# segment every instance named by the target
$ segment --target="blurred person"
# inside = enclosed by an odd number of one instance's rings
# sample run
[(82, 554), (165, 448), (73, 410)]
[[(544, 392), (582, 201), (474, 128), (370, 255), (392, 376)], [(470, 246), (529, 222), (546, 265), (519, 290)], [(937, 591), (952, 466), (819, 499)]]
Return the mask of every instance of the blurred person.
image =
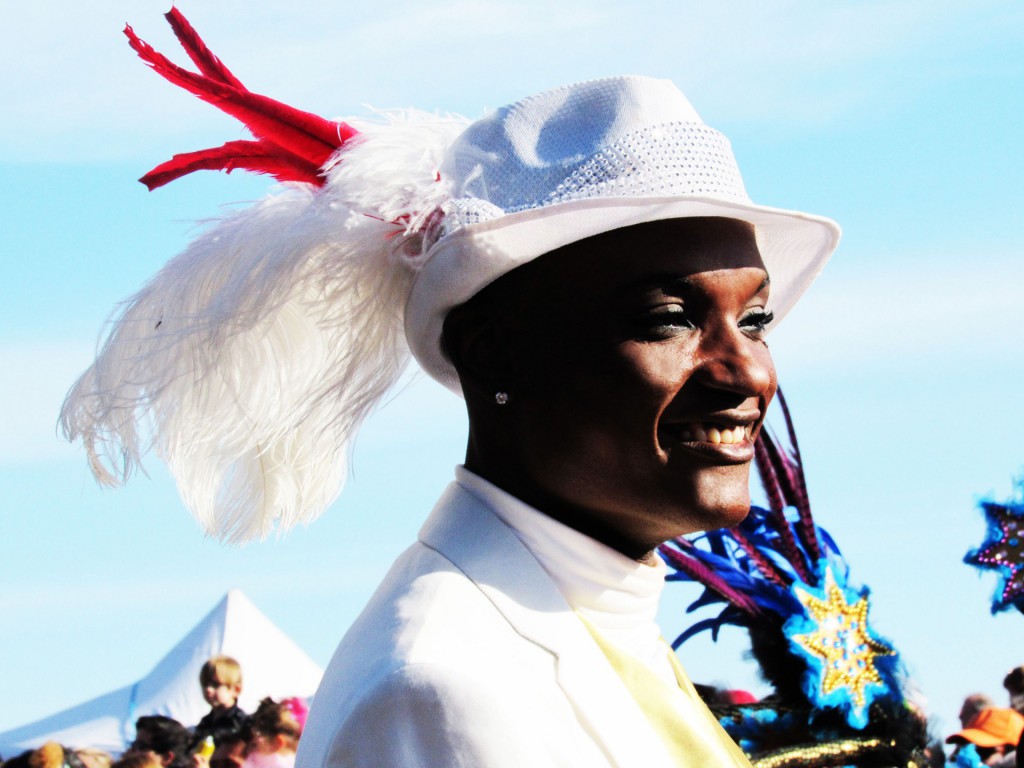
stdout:
[(997, 707), (990, 707), (979, 711), (964, 729), (947, 737), (946, 743), (957, 745), (952, 756), (954, 760), (960, 749), (966, 745), (973, 745), (983, 764), (997, 768), (1014, 768), (1016, 764), (1016, 749), (1024, 732), (1024, 716), (1012, 709)]
[(0, 762), (0, 767), (5, 768), (29, 768), (29, 758), (32, 754), (32, 750), (26, 750)]
[(1024, 715), (1024, 664), (1011, 670), (1005, 677), (1003, 681), (1003, 686), (1006, 690), (1009, 696), (1009, 706), (1018, 712)]
[[(221, 740), (207, 762), (210, 768), (240, 768), (244, 763), (250, 746), (248, 725), (243, 730), (233, 733), (222, 734)], [(200, 765), (196, 768), (206, 768)]]
[(30, 768), (63, 768), (68, 761), (69, 753), (59, 743), (50, 741), (43, 744), (31, 754), (28, 761)]
[(125, 752), (122, 756), (112, 763), (111, 768), (163, 768), (163, 763), (159, 755), (152, 751), (148, 750), (133, 750)]
[(927, 768), (944, 768), (947, 764), (946, 756), (942, 741), (938, 738), (929, 743), (925, 749), (926, 764)]
[(6, 768), (84, 768), (83, 764), (74, 751), (65, 747), (54, 741), (49, 741), (35, 749), (27, 750), (1, 764)]
[(109, 752), (93, 748), (80, 748), (74, 750), (74, 754), (82, 763), (85, 768), (111, 768), (113, 759)]
[(965, 697), (958, 716), (961, 724), (961, 728), (966, 728), (979, 712), (984, 709), (996, 706), (995, 702), (985, 694), (981, 693), (975, 693)]
[(243, 687), (242, 668), (238, 661), (228, 655), (217, 655), (206, 661), (200, 670), (199, 679), (204, 699), (211, 707), (210, 712), (201, 719), (194, 729), (194, 744), (198, 746), (208, 737), (212, 737), (215, 747), (225, 735), (237, 732), (245, 726), (248, 716), (238, 705), (237, 701)]
[[(250, 747), (251, 731), (248, 719), (235, 731), (222, 731), (211, 755), (201, 748), (196, 748), (193, 754), (193, 768), (240, 768), (244, 762)], [(205, 742), (198, 742), (200, 746)]]
[[(1024, 664), (1011, 670), (1003, 680), (1003, 687), (1008, 691), (1010, 707), (1024, 715)], [(1024, 768), (1024, 735), (1016, 750), (1016, 768)]]
[(293, 768), (297, 749), (302, 730), (302, 724), (296, 714), (295, 707), (283, 702), (276, 702), (270, 698), (264, 698), (251, 717), (250, 722), (251, 733), (248, 751), (245, 762), (245, 768)]
[(189, 768), (191, 764), (191, 752), (192, 734), (185, 726), (172, 718), (160, 715), (141, 716), (136, 722), (136, 736), (124, 754), (144, 752), (151, 752), (156, 755), (161, 765), (167, 768)]

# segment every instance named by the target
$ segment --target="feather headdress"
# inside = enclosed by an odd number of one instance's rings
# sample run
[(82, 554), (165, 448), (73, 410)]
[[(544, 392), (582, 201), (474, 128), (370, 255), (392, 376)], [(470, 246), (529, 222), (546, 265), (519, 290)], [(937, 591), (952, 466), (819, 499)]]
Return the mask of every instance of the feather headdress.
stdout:
[(209, 533), (235, 542), (266, 535), (274, 528), (312, 520), (336, 497), (346, 477), (346, 452), (361, 422), (399, 378), (409, 358), (401, 316), (434, 213), (445, 195), (437, 170), (448, 146), (469, 124), (465, 119), (410, 111), (380, 114), (374, 121), (329, 121), (250, 92), (206, 47), (179, 11), (172, 9), (166, 16), (199, 73), (176, 66), (125, 28), (130, 44), (157, 73), (243, 121), (256, 139), (176, 156), (140, 179), (151, 189), (196, 170), (239, 168), (272, 175), (285, 184), (264, 200), (220, 219), (124, 304), (93, 364), (70, 390), (60, 417), (65, 436), (83, 441), (95, 476), (106, 485), (125, 481), (151, 447), (169, 464), (186, 504)]
[[(770, 765), (840, 765), (894, 759), (894, 764), (907, 764), (926, 744), (925, 721), (908, 706), (902, 665), (894, 647), (878, 635), (868, 621), (869, 591), (850, 584), (848, 567), (832, 537), (813, 520), (795, 431), (782, 393), (777, 396), (786, 424), (787, 451), (781, 440), (764, 429), (756, 442), (756, 460), (769, 508), (752, 507), (749, 516), (736, 527), (673, 540), (659, 550), (674, 572), (668, 580), (699, 583), (705, 590), (688, 610), (725, 604), (719, 615), (694, 623), (675, 640), (675, 648), (697, 633), (710, 630), (714, 637), (726, 623), (746, 628), (750, 635), (753, 655), (776, 692), (767, 703), (726, 709), (719, 720), (747, 752)], [(824, 744), (843, 745), (833, 756), (820, 748)]]

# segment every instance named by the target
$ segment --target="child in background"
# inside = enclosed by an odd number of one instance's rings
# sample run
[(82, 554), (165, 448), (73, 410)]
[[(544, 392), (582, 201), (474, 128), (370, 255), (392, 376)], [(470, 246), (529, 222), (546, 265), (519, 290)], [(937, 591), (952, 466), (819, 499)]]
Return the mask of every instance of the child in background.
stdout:
[(308, 709), (299, 699), (293, 699), (277, 702), (270, 698), (264, 698), (250, 720), (250, 737), (249, 748), (243, 768), (293, 768), (297, 746)]
[(238, 733), (247, 723), (248, 715), (238, 707), (237, 701), (242, 689), (242, 672), (240, 664), (234, 658), (224, 655), (218, 655), (206, 661), (200, 671), (199, 678), (204, 698), (211, 706), (211, 711), (201, 719), (194, 731), (194, 744), (201, 744), (207, 737), (211, 737), (216, 745), (224, 735)]

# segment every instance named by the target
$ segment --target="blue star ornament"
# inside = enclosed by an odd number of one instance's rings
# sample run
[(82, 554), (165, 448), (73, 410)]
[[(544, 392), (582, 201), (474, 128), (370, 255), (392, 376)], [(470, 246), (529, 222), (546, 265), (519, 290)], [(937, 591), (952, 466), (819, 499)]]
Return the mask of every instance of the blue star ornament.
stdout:
[(993, 599), (991, 609), (993, 614), (1015, 607), (1024, 613), (1024, 504), (1011, 502), (1003, 504), (987, 501), (981, 504), (987, 523), (986, 537), (981, 546), (969, 552), (963, 561), (978, 568), (995, 570), (1000, 577)]
[(793, 648), (803, 655), (808, 664), (809, 674), (805, 679), (805, 693), (817, 707), (834, 707), (843, 712), (849, 724), (856, 729), (864, 728), (868, 721), (868, 709), (875, 696), (893, 696), (894, 687), (885, 662), (892, 663), (897, 655), (892, 646), (882, 640), (870, 627), (867, 616), (869, 605), (867, 591), (856, 592), (838, 583), (831, 567), (824, 567), (824, 587), (795, 586), (794, 590), (804, 610), (785, 623), (784, 630)]

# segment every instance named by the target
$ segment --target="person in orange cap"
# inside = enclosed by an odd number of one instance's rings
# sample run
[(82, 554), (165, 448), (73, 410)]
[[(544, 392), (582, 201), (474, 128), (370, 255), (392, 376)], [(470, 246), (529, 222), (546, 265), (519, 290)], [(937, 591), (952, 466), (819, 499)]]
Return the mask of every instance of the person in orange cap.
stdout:
[(1012, 709), (996, 707), (990, 707), (980, 711), (965, 728), (947, 738), (945, 742), (958, 745), (954, 755), (965, 745), (973, 744), (983, 764), (990, 766), (1009, 767), (1015, 766), (1015, 751), (1024, 730), (1024, 716)]

